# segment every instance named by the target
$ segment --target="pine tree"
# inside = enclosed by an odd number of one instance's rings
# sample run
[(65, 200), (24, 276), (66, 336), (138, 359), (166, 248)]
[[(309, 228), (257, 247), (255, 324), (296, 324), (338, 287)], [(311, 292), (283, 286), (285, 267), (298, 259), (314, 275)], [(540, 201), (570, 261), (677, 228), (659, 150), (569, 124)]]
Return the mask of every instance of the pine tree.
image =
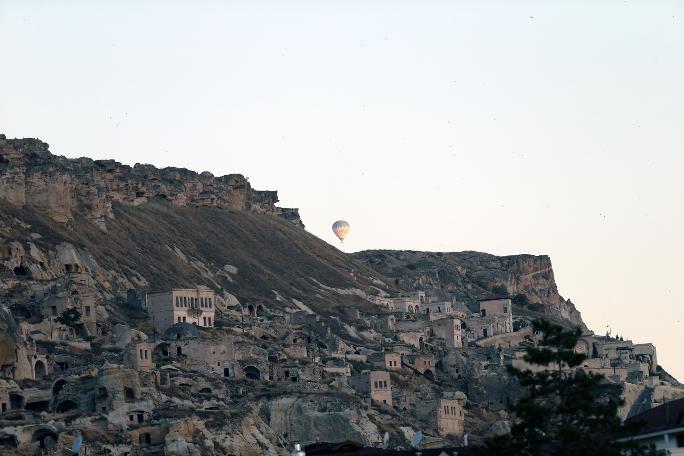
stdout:
[(68, 308), (57, 317), (56, 316), (55, 321), (71, 328), (75, 328), (77, 324), (81, 318), (81, 313), (75, 308)]
[(488, 440), (485, 447), (480, 449), (479, 454), (506, 456), (552, 455), (557, 456), (574, 455), (593, 456), (656, 455), (654, 449), (644, 447), (635, 442), (616, 442), (619, 438), (634, 434), (636, 430), (624, 428), (617, 414), (618, 408), (623, 402), (602, 394), (599, 385), (603, 376), (577, 369), (586, 358), (583, 354), (575, 353), (574, 348), (581, 334), (580, 329), (568, 330), (544, 320), (535, 320), (532, 327), (544, 334), (538, 347), (529, 347), (524, 358), (528, 363), (546, 367), (544, 371), (536, 372), (508, 367), (511, 374), (516, 377), (527, 394), (511, 407), (514, 417), (514, 422), (510, 434)]

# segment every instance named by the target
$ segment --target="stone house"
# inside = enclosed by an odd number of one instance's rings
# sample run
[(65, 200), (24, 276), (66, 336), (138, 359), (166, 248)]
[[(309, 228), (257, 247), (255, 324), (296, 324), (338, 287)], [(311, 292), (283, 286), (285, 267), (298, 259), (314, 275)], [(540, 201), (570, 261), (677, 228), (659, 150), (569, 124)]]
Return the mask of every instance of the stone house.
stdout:
[(335, 376), (342, 376), (347, 377), (351, 376), (351, 367), (342, 359), (335, 359), (335, 358), (326, 361), (322, 367), (322, 371)]
[(60, 315), (68, 309), (73, 308), (79, 311), (81, 316), (80, 325), (76, 327), (76, 334), (80, 336), (97, 335), (97, 309), (100, 299), (99, 294), (94, 290), (78, 287), (62, 293), (49, 297), (42, 310), (44, 317), (53, 319)]
[(154, 364), (152, 359), (152, 355), (154, 350), (155, 344), (148, 342), (133, 342), (126, 347), (124, 357), (124, 363), (126, 367), (144, 371), (150, 371), (154, 369)]
[(27, 337), (22, 336), (19, 342), (0, 346), (0, 374), (5, 377), (17, 380), (31, 379), (36, 380), (42, 378), (50, 372), (50, 367), (47, 356), (39, 353), (36, 348), (35, 343), (27, 341)]
[(404, 390), (403, 389), (396, 392), (393, 397), (393, 400), (396, 408), (401, 411), (414, 410), (416, 403), (416, 394), (414, 391)]
[(246, 303), (241, 307), (242, 311), (242, 315), (248, 317), (265, 317), (267, 313), (267, 308), (263, 303), (249, 302), (251, 303)]
[(434, 302), (428, 301), (430, 302), (424, 302), (420, 307), (417, 313), (430, 319), (438, 319), (447, 317), (452, 315), (453, 311), (452, 304), (450, 301), (438, 301)]
[(168, 356), (175, 359), (184, 368), (200, 372), (206, 375), (216, 375), (226, 377), (236, 377), (240, 374), (237, 366), (233, 339), (229, 336), (224, 339), (219, 340), (203, 339), (190, 339), (169, 341)]
[(389, 372), (385, 371), (370, 371), (366, 370), (360, 374), (348, 378), (348, 385), (360, 393), (368, 397), (373, 401), (392, 406), (392, 390), (390, 376)]
[[(132, 446), (135, 451), (133, 454), (147, 454), (148, 448), (156, 446), (163, 447), (168, 431), (168, 426), (146, 426), (131, 430), (130, 435)], [(152, 452), (149, 454), (161, 454), (161, 452)]]
[(487, 321), (487, 317), (500, 317), (495, 319), (497, 328), (495, 334), (490, 334), (486, 337), (493, 335), (512, 332), (512, 303), (510, 298), (506, 297), (499, 298), (484, 299), (478, 300), (480, 316)]
[(482, 316), (479, 314), (475, 314), (468, 318), (463, 322), (466, 326), (466, 338), (470, 341), (513, 332), (512, 325), (512, 319), (505, 315), (490, 315)]
[(420, 313), (420, 308), (424, 302), (428, 299), (424, 291), (419, 291), (413, 293), (405, 294), (398, 297), (392, 298), (387, 302), (387, 307), (390, 312), (396, 312), (412, 314), (416, 314)]
[(396, 330), (396, 317), (390, 313), (389, 315), (379, 315), (374, 319), (373, 324), (374, 329), (378, 331), (392, 331)]
[(3, 413), (11, 409), (10, 400), (9, 390), (8, 388), (3, 386), (4, 385), (0, 385), (0, 413)]
[(428, 376), (434, 376), (435, 368), (435, 363), (434, 356), (430, 354), (411, 354), (404, 356), (404, 363), (422, 374)]
[(441, 398), (437, 399), (433, 399), (416, 401), (415, 410), (417, 417), (432, 427), (436, 429), (439, 434), (444, 435), (461, 436), (464, 432), (464, 424), (465, 416), (463, 407), (460, 400), (451, 398)]
[(143, 395), (137, 370), (129, 369), (115, 365), (107, 365), (99, 371), (95, 386), (95, 408), (97, 413), (107, 414), (113, 411), (119, 411), (127, 408), (127, 404), (136, 403), (143, 399)]
[(399, 353), (389, 352), (380, 352), (372, 354), (368, 357), (368, 361), (376, 367), (389, 370), (399, 370), (402, 368), (401, 363), (401, 356)]
[(164, 331), (174, 324), (187, 323), (203, 327), (213, 327), (215, 319), (215, 307), (216, 299), (215, 294), (212, 290), (204, 289), (174, 289), (169, 291), (149, 294), (146, 300), (146, 307), (152, 319), (155, 330)]
[(462, 348), (462, 335), (461, 320), (454, 318), (443, 318), (432, 322), (432, 333), (434, 337), (445, 339), (446, 347), (449, 348)]

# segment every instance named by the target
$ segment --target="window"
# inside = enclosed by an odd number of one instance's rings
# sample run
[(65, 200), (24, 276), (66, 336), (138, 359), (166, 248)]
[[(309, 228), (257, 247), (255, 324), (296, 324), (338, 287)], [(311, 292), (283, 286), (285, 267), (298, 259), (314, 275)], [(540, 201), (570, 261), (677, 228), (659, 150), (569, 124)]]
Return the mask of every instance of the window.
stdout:
[(55, 306), (51, 306), (52, 315), (55, 316), (57, 316), (57, 307)]
[(141, 360), (144, 359), (143, 356), (143, 349), (140, 349), (139, 351), (139, 355)]
[(207, 317), (208, 325), (210, 328), (212, 325), (211, 317)]
[(448, 414), (448, 407), (446, 406), (444, 406), (444, 413), (447, 414)]
[(210, 308), (212, 308), (212, 298), (208, 298), (209, 309)]
[(186, 318), (184, 315), (182, 318), (182, 322), (186, 322)]
[(129, 421), (132, 421), (130, 422), (134, 421), (134, 416), (133, 414), (129, 414), (128, 419), (129, 417)]
[(203, 326), (205, 326), (206, 328), (207, 324), (207, 318), (205, 317), (203, 317)]
[(90, 306), (85, 306), (85, 316), (87, 316), (87, 317), (91, 315), (91, 310)]
[(383, 381), (383, 384), (384, 388), (387, 388), (387, 381)]
[(181, 321), (181, 317), (179, 317), (181, 316), (177, 317), (177, 322), (180, 323)]
[(144, 350), (144, 358), (147, 359), (148, 359), (148, 350)]
[(508, 307), (505, 303), (503, 306), (503, 311), (504, 313), (508, 313)]

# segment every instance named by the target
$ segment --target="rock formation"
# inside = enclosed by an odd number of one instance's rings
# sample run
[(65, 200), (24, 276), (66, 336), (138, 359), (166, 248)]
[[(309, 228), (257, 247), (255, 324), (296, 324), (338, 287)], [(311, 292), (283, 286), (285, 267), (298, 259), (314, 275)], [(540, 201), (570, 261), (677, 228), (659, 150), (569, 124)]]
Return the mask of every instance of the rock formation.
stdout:
[(113, 217), (112, 203), (117, 202), (134, 205), (138, 205), (153, 199), (167, 200), (178, 206), (204, 207), (209, 206), (280, 215), (303, 228), (297, 209), (275, 207), (278, 200), (277, 192), (254, 190), (246, 178), (238, 173), (217, 177), (208, 172), (198, 173), (180, 168), (169, 168), (159, 169), (151, 165), (137, 164), (131, 167), (112, 160), (69, 159), (51, 154), (46, 143), (36, 139), (9, 139), (0, 134), (0, 197), (20, 207), (28, 206), (45, 212), (56, 221), (64, 223), (72, 220), (75, 214), (79, 214), (92, 221), (102, 228), (106, 228), (106, 220)]

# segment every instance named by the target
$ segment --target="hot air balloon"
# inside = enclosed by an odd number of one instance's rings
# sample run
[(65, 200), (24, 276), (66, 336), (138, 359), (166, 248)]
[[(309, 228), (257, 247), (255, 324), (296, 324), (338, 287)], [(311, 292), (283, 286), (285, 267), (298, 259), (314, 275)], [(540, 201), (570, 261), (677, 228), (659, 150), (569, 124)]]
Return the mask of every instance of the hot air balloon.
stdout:
[(335, 235), (339, 238), (341, 242), (343, 242), (348, 233), (350, 228), (349, 223), (343, 220), (338, 220), (332, 225), (332, 229)]

